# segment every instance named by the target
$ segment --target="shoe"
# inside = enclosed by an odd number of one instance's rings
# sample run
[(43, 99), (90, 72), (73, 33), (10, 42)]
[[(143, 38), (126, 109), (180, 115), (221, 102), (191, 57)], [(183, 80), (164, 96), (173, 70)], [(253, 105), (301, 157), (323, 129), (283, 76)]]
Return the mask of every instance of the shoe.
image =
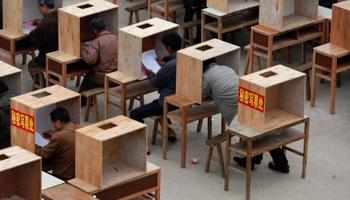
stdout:
[(289, 173), (289, 166), (287, 163), (285, 166), (281, 167), (278, 166), (272, 161), (271, 160), (268, 164), (269, 168), (271, 168), (273, 170), (278, 171), (284, 173)]
[(178, 139), (176, 137), (172, 137), (168, 136), (168, 141), (172, 143), (176, 143), (174, 142)]
[[(239, 165), (244, 168), (246, 168), (246, 158), (243, 158), (235, 157), (233, 158), (235, 162)], [(251, 170), (254, 170), (254, 165), (255, 165), (252, 161), (251, 166)]]

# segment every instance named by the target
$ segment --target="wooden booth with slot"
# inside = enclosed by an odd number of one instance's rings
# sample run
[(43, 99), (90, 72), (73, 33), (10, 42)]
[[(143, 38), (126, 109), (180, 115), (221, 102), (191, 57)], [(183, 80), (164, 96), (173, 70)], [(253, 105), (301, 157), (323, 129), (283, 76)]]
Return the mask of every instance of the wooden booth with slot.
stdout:
[[(172, 31), (179, 33), (179, 25), (158, 18), (154, 18), (119, 29), (118, 34), (118, 71), (105, 75), (105, 119), (108, 119), (108, 105), (110, 104), (122, 109), (122, 115), (126, 115), (126, 100), (139, 97), (141, 105), (143, 105), (143, 95), (158, 90), (152, 86), (147, 79), (146, 69), (143, 65), (142, 58), (143, 53), (153, 49), (157, 57), (161, 59), (169, 54), (162, 42), (163, 35)], [(121, 104), (117, 104), (109, 99), (109, 95), (121, 99)], [(113, 82), (121, 85), (113, 88), (109, 88), (109, 82)]]
[(32, 153), (17, 146), (12, 146), (7, 148), (0, 150), (0, 199), (5, 200), (9, 200), (14, 199), (21, 200), (30, 199), (37, 200), (41, 199), (41, 166), (42, 158)]
[[(305, 46), (304, 42), (311, 40), (314, 40), (323, 45), (325, 37), (325, 19), (318, 15), (318, 0), (260, 0), (259, 21), (259, 25), (255, 26), (251, 28), (250, 69), (251, 74), (253, 71), (254, 59), (252, 59), (254, 55), (267, 59), (267, 67), (272, 67), (272, 57), (273, 51), (286, 48), (293, 45), (300, 43), (302, 44), (302, 64), (305, 64)], [(267, 54), (259, 52), (260, 49), (267, 51)], [(321, 38), (318, 40), (315, 39)]]
[[(35, 19), (40, 19), (44, 17), (41, 15), (37, 6), (37, 0), (2, 0), (3, 18), (3, 29), (0, 30), (0, 51), (10, 55), (10, 59), (0, 55), (0, 59), (10, 63), (13, 66), (15, 66), (15, 55), (22, 55), (26, 58), (27, 53), (32, 52), (32, 57), (34, 57), (34, 51), (39, 48), (36, 47), (31, 43), (28, 35), (31, 30), (24, 28), (24, 23), (28, 22), (30, 23)], [(55, 0), (55, 9), (62, 8), (62, 0)]]
[(68, 89), (67, 89), (57, 85), (49, 87), (11, 98), (11, 144), (25, 149), (33, 153), (35, 152), (35, 144), (42, 139), (40, 135), (45, 131), (50, 130), (55, 130), (51, 122), (50, 112), (57, 107), (64, 107), (69, 113), (71, 122), (75, 124), (81, 124), (81, 99), (80, 94)]
[[(182, 129), (179, 129), (172, 125), (167, 123), (163, 123), (163, 159), (167, 159), (167, 148), (168, 128), (170, 128), (181, 133), (182, 133), (181, 167), (185, 168), (186, 153), (187, 125), (189, 123), (206, 118), (208, 118), (208, 137), (210, 140), (212, 131), (211, 122), (212, 116), (220, 113), (214, 102), (211, 100), (202, 101), (202, 86), (203, 66), (203, 62), (210, 59), (215, 58), (217, 64), (227, 66), (231, 68), (239, 75), (240, 51), (240, 47), (217, 39), (213, 39), (181, 50), (177, 51), (177, 66), (176, 89), (176, 94), (164, 98), (164, 107), (163, 122), (168, 122), (168, 118), (181, 123)], [(168, 104), (169, 104), (179, 107), (180, 109), (168, 112)], [(226, 129), (224, 120), (222, 120), (222, 132)], [(195, 103), (199, 106), (192, 107)]]
[(7, 86), (9, 90), (9, 91), (13, 92), (14, 95), (17, 96), (22, 94), (22, 70), (19, 69), (8, 64), (4, 62), (0, 61), (0, 80), (4, 82)]
[[(68, 78), (72, 78), (76, 76), (81, 76), (90, 72), (92, 72), (92, 68), (85, 63), (80, 56), (80, 49), (96, 38), (95, 33), (89, 25), (93, 18), (98, 17), (102, 18), (106, 23), (109, 32), (115, 35), (118, 33), (118, 6), (109, 2), (98, 0), (92, 0), (58, 9), (59, 27), (59, 50), (48, 54), (47, 53), (46, 72), (49, 78), (46, 79), (46, 84), (54, 83), (66, 87)], [(62, 79), (62, 84), (49, 77), (54, 75)]]

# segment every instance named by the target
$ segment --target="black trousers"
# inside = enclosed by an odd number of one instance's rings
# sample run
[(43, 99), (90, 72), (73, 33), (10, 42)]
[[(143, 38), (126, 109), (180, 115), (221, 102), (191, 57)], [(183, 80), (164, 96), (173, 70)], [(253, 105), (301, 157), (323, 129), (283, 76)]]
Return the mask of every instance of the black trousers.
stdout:
[[(193, 16), (196, 14), (197, 21), (201, 19), (201, 12), (202, 8), (200, 7), (196, 7), (193, 9), (192, 10), (191, 6), (185, 6), (185, 11), (184, 22), (188, 22), (193, 20)], [(201, 26), (197, 26), (196, 37), (195, 36), (196, 43), (200, 43), (201, 41)], [(186, 35), (187, 39), (188, 37), (188, 32)]]
[[(81, 93), (88, 90), (100, 87), (102, 87), (105, 85), (98, 83), (94, 77), (95, 72), (91, 72), (91, 73), (85, 75), (85, 76), (81, 85), (79, 89), (79, 93)], [(81, 97), (81, 106), (85, 106), (87, 101), (87, 98), (82, 96)], [(88, 106), (90, 106), (89, 104)]]
[[(286, 158), (285, 154), (284, 154), (282, 149), (280, 148), (276, 148), (276, 149), (269, 151), (270, 155), (271, 155), (273, 160), (277, 167), (278, 166), (283, 167), (287, 164), (288, 164), (288, 160)], [(252, 158), (252, 162), (259, 164), (260, 164), (261, 161), (263, 157), (263, 153)]]
[[(135, 109), (130, 112), (130, 118), (140, 122), (144, 124), (144, 120), (142, 119), (152, 116), (156, 116), (163, 115), (163, 107), (159, 105), (158, 99), (157, 99), (150, 103)], [(178, 109), (177, 107), (170, 105), (168, 107), (168, 111), (172, 111)], [(168, 118), (168, 123), (172, 124), (171, 123), (171, 122)]]

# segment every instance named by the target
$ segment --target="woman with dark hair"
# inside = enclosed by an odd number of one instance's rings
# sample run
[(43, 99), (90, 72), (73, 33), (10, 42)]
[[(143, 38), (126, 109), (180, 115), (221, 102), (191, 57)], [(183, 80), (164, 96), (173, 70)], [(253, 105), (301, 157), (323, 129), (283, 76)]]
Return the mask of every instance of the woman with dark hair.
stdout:
[(14, 95), (10, 90), (9, 92), (7, 85), (2, 81), (0, 81), (0, 149), (5, 148), (11, 145), (10, 132), (10, 99), (15, 96)]

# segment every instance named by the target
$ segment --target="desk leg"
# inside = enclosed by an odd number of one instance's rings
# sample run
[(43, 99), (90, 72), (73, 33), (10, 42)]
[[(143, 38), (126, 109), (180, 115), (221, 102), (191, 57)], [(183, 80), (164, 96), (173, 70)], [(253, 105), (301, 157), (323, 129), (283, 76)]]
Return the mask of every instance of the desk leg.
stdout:
[(106, 120), (108, 119), (109, 103), (108, 105), (109, 96), (108, 92), (109, 90), (109, 81), (107, 76), (105, 76), (105, 84), (104, 99), (104, 119)]
[(254, 30), (252, 29), (251, 28), (250, 44), (249, 57), (249, 74), (253, 73), (254, 61), (254, 51), (255, 49), (253, 43), (254, 39), (253, 41), (253, 34)]
[(122, 89), (121, 93), (122, 93), (121, 97), (122, 109), (121, 107), (122, 111), (122, 115), (126, 116), (126, 86), (125, 84), (121, 84)]
[(229, 185), (229, 178), (230, 170), (229, 172), (230, 161), (231, 157), (230, 159), (230, 153), (231, 153), (229, 149), (229, 148), (231, 145), (231, 137), (230, 133), (227, 133), (226, 146), (226, 156), (225, 173), (225, 185), (224, 190), (227, 191), (228, 191)]
[(208, 117), (208, 139), (211, 139), (212, 137), (212, 116)]
[(188, 107), (187, 106), (182, 108), (182, 140), (181, 157), (181, 168), (185, 168), (186, 166), (186, 155), (187, 131), (187, 111)]
[(168, 103), (166, 99), (167, 98), (164, 98), (163, 113), (163, 123), (161, 124), (162, 128), (163, 136), (163, 159), (166, 160), (167, 158), (167, 151), (168, 139), (167, 141), (168, 135), (168, 127), (167, 129), (168, 121), (167, 115), (168, 111)]
[(218, 20), (218, 39), (221, 40), (222, 40), (222, 17), (219, 17)]
[(16, 65), (15, 60), (15, 41), (11, 40), (11, 53), (10, 58), (11, 56), (10, 60), (11, 60), (10, 64), (15, 67), (15, 63)]
[(302, 42), (301, 45), (301, 64), (305, 64), (306, 56), (306, 42)]
[(252, 151), (252, 140), (248, 139), (247, 142), (247, 150), (246, 167), (246, 199), (249, 200), (250, 198), (250, 190), (251, 174), (251, 165), (252, 155), (251, 157)]
[(335, 103), (336, 87), (337, 70), (337, 59), (336, 57), (332, 57), (332, 65), (331, 82), (331, 92), (330, 109), (330, 114), (334, 115), (335, 111)]
[(313, 54), (312, 67), (312, 78), (311, 82), (312, 80), (311, 87), (311, 92), (310, 107), (314, 107), (315, 105), (315, 101), (316, 85), (316, 78), (317, 80), (316, 74), (316, 70), (317, 70), (315, 66), (315, 63), (316, 53), (314, 50)]
[(223, 117), (222, 116), (221, 127), (221, 133), (224, 133), (226, 130), (226, 123)]
[(326, 33), (325, 35), (326, 27), (326, 21), (328, 20), (324, 20), (321, 24), (321, 32), (323, 33), (320, 39), (320, 44), (325, 44), (326, 38)]
[(62, 70), (62, 83), (61, 86), (66, 88), (67, 86), (67, 64), (65, 63), (61, 66), (63, 67)]
[[(273, 36), (269, 35), (271, 36), (268, 36), (268, 48), (267, 63), (267, 68), (271, 67), (272, 65), (272, 56), (273, 50), (272, 52), (273, 40)], [(251, 59), (252, 58), (251, 60), (253, 60), (250, 62), (254, 63), (254, 60), (252, 56)]]
[(306, 174), (307, 157), (308, 151), (308, 146), (309, 132), (310, 118), (308, 118), (305, 123), (304, 132), (305, 136), (304, 141), (303, 160), (303, 165), (302, 174), (301, 178), (305, 178)]
[(205, 37), (204, 26), (206, 22), (204, 12), (202, 9), (201, 14), (201, 42), (204, 42), (205, 41)]
[(168, 21), (169, 15), (169, 0), (165, 0), (164, 7), (165, 10), (164, 15), (164, 20)]
[(155, 200), (160, 200), (160, 189), (156, 191), (155, 192)]

